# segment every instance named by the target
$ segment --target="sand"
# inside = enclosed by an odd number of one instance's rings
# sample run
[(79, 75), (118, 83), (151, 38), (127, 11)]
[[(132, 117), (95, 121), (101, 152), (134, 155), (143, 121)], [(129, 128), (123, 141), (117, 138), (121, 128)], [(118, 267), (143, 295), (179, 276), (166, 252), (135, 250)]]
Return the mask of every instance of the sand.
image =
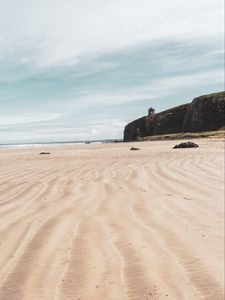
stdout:
[[(214, 300), (225, 299), (223, 294), (224, 227), (224, 143), (220, 140), (198, 140), (200, 149), (171, 149), (177, 141), (95, 145), (49, 147), (29, 149), (0, 150), (0, 300), (47, 300), (102, 299), (106, 300), (135, 299), (195, 299), (207, 299)], [(39, 155), (39, 151), (50, 151), (51, 155)], [(141, 151), (129, 151), (132, 146), (141, 148)]]

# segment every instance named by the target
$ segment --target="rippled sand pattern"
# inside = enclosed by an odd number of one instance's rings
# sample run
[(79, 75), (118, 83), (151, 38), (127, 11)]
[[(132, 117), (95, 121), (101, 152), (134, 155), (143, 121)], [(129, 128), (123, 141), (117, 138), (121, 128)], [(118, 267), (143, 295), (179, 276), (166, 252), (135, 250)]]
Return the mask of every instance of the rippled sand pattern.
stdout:
[[(123, 299), (149, 299), (196, 300), (201, 299), (220, 300), (224, 299), (223, 291), (224, 229), (224, 144), (220, 141), (202, 140), (198, 149), (171, 149), (175, 142), (156, 142), (135, 144), (92, 145), (50, 148), (51, 155), (40, 156), (38, 149), (3, 150), (0, 154), (0, 300), (61, 300), (90, 299), (118, 300)], [(131, 146), (139, 146), (141, 151), (128, 151)]]

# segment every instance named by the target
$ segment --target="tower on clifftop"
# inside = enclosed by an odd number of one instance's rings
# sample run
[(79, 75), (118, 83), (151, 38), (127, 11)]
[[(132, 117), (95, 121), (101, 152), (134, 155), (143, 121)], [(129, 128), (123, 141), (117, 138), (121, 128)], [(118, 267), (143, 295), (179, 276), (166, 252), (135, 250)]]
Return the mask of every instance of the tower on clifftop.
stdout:
[(155, 114), (155, 109), (151, 107), (148, 109), (148, 116), (151, 116)]

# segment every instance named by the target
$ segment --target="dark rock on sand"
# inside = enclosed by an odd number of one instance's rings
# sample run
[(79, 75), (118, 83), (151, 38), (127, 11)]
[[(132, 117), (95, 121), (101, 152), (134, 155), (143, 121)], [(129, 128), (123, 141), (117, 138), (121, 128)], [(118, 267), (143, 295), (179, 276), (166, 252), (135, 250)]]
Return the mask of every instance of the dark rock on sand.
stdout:
[(129, 149), (133, 151), (140, 150), (140, 148), (135, 147), (133, 147), (131, 148)]
[(173, 149), (182, 148), (195, 148), (199, 147), (198, 144), (197, 144), (193, 142), (185, 142), (178, 144), (173, 147)]
[(48, 155), (52, 153), (49, 152), (40, 152), (39, 155)]

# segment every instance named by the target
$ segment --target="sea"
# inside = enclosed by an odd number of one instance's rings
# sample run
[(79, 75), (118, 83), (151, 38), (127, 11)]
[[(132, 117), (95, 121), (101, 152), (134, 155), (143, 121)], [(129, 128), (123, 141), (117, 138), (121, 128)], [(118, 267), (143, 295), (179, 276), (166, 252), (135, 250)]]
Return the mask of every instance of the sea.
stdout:
[(96, 144), (115, 143), (122, 142), (122, 140), (118, 139), (108, 139), (104, 140), (79, 141), (53, 142), (46, 142), (28, 143), (17, 143), (3, 144), (5, 143), (0, 144), (0, 150), (3, 149), (8, 149), (27, 148), (32, 148), (41, 147), (54, 146), (73, 145), (77, 145), (88, 144), (86, 145), (92, 144)]

